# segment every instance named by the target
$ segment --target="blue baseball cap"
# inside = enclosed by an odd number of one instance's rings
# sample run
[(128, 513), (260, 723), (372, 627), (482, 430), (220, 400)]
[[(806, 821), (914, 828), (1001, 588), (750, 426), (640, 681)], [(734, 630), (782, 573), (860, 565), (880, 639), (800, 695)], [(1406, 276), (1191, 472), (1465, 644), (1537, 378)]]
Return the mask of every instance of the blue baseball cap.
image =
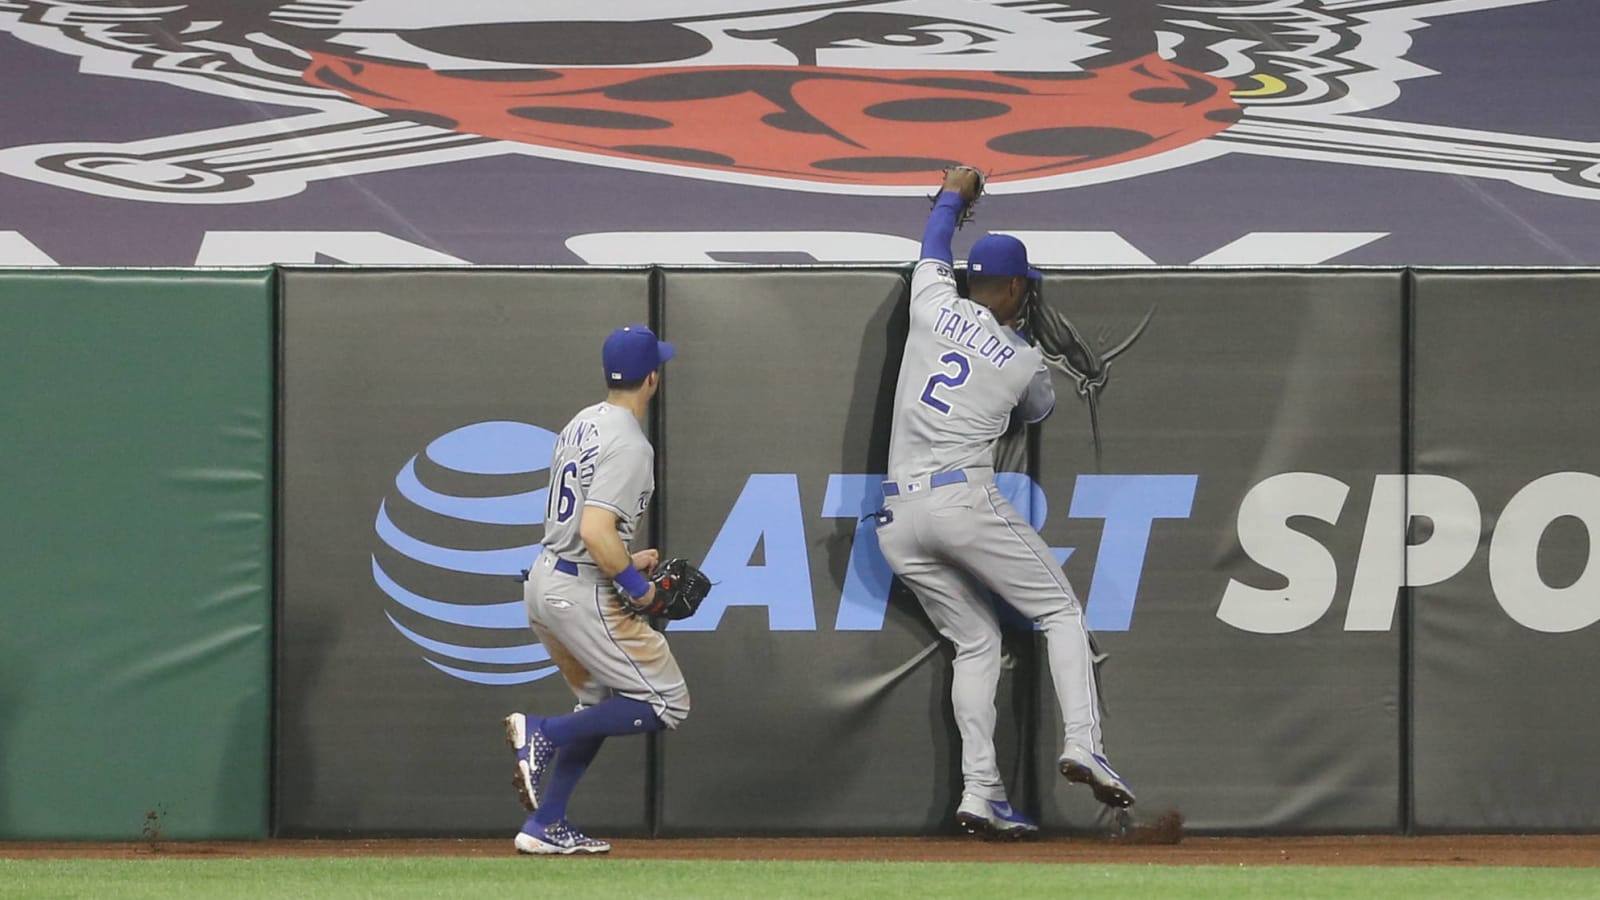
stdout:
[(672, 344), (659, 340), (654, 332), (647, 326), (634, 324), (618, 328), (607, 337), (603, 346), (603, 362), (607, 382), (628, 382), (641, 380), (675, 355), (675, 349)]
[(968, 256), (968, 271), (972, 274), (990, 276), (1023, 276), (1035, 280), (1042, 280), (1042, 273), (1030, 267), (1025, 245), (1016, 237), (1006, 234), (990, 233), (978, 239), (974, 244)]

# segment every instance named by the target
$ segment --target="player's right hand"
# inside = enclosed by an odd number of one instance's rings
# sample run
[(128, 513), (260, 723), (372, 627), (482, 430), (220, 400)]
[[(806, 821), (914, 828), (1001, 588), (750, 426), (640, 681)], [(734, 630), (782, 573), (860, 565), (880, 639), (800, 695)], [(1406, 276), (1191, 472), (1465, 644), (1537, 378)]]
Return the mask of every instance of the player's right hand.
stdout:
[(647, 576), (651, 574), (659, 563), (660, 555), (657, 549), (652, 548), (639, 551), (631, 554), (631, 561), (635, 568)]

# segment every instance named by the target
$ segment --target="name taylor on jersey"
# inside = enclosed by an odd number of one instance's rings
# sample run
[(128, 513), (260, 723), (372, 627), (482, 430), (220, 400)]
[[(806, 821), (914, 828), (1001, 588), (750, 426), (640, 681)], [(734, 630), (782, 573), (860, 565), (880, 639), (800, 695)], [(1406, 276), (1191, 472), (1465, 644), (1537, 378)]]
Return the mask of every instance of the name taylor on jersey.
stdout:
[[(949, 307), (940, 307), (933, 328), (935, 334), (949, 340), (958, 346), (972, 351), (980, 357), (990, 362), (997, 369), (1003, 369), (1008, 361), (1015, 355), (1016, 350), (1009, 342), (984, 330), (980, 322), (969, 318)], [(987, 312), (978, 311), (977, 320), (988, 316)]]

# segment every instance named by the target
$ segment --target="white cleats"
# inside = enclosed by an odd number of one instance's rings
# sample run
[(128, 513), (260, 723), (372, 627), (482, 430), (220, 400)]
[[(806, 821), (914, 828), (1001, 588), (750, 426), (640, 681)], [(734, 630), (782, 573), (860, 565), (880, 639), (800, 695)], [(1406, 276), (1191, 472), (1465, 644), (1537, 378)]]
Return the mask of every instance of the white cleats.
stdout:
[(1096, 799), (1107, 806), (1115, 808), (1127, 808), (1135, 802), (1135, 796), (1130, 786), (1112, 768), (1104, 756), (1094, 753), (1076, 744), (1068, 744), (1059, 761), (1059, 771), (1070, 782), (1089, 785)]

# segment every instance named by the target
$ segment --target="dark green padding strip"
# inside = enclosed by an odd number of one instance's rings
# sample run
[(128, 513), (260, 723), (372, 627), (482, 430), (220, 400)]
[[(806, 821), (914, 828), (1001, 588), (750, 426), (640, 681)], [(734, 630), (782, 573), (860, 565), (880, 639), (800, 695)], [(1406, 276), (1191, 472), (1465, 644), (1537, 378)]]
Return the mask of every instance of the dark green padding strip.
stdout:
[(223, 272), (0, 271), (0, 507), (6, 527), (0, 542), (0, 839), (258, 838), (267, 835), (272, 571), (273, 271), (262, 269)]

